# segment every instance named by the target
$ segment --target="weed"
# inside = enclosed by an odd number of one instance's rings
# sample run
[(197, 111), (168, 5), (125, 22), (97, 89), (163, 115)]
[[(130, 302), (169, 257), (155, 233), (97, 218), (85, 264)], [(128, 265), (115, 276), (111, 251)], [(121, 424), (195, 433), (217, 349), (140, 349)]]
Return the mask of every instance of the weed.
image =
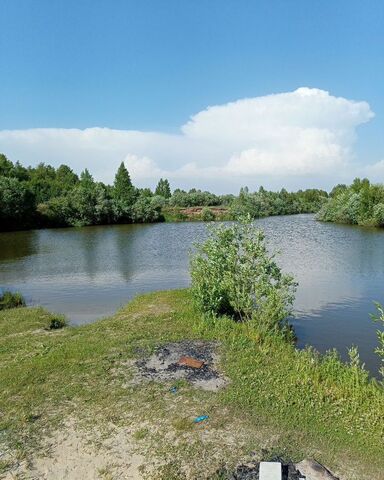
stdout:
[(67, 321), (65, 317), (62, 315), (58, 315), (56, 314), (50, 318), (49, 325), (48, 329), (53, 330), (60, 329), (66, 326), (67, 325)]
[(4, 291), (0, 296), (0, 310), (2, 310), (14, 308), (21, 307), (25, 306), (25, 301), (22, 295), (18, 292)]

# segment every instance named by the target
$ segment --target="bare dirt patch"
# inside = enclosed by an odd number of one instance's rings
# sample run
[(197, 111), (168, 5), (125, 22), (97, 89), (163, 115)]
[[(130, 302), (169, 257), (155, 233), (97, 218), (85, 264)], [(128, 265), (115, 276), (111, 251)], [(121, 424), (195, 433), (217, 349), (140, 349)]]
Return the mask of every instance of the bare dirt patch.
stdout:
[[(106, 438), (101, 432), (86, 431), (76, 426), (76, 422), (70, 421), (61, 429), (45, 440), (43, 448), (32, 460), (21, 462), (4, 476), (5, 480), (23, 479), (30, 480), (84, 480), (107, 479), (128, 479), (133, 480), (142, 479), (140, 466), (145, 462), (144, 457), (134, 450), (132, 435), (130, 429), (124, 428), (114, 429)], [(40, 452), (44, 451), (44, 455)]]
[[(217, 352), (218, 344), (214, 342), (200, 341), (181, 341), (183, 342), (170, 343), (159, 348), (150, 356), (139, 359), (134, 362), (134, 382), (146, 380), (161, 382), (170, 382), (180, 380), (185, 380), (193, 386), (209, 391), (216, 391), (224, 387), (227, 383), (227, 379), (219, 372), (218, 367), (219, 357)], [(187, 364), (192, 362), (185, 362), (185, 357), (201, 362), (201, 366), (198, 368)]]

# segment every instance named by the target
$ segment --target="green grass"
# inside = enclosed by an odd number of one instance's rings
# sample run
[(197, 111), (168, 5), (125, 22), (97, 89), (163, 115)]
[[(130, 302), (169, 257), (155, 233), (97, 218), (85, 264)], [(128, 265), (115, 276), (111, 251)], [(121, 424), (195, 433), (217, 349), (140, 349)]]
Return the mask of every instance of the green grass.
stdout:
[[(75, 417), (87, 424), (101, 426), (106, 423), (133, 427), (133, 437), (142, 452), (161, 461), (157, 478), (185, 478), (186, 466), (192, 476), (187, 478), (198, 478), (196, 469), (213, 472), (223, 464), (234, 464), (254, 451), (263, 458), (277, 454), (299, 460), (306, 456), (313, 456), (335, 470), (344, 473), (343, 478), (379, 478), (384, 466), (382, 451), (384, 431), (384, 391), (382, 386), (370, 380), (364, 371), (344, 366), (334, 354), (322, 357), (309, 350), (299, 351), (282, 339), (268, 337), (244, 324), (237, 324), (227, 319), (205, 320), (195, 311), (188, 290), (152, 293), (138, 297), (110, 318), (83, 327), (48, 330), (53, 316), (40, 308), (19, 308), (0, 312), (0, 441), (8, 445), (20, 457), (32, 455), (48, 431), (59, 427), (66, 418)], [(176, 395), (169, 393), (169, 386), (155, 383), (129, 385), (130, 372), (125, 363), (142, 352), (151, 352), (157, 345), (185, 339), (201, 338), (220, 341), (221, 367), (230, 382), (227, 388), (217, 393), (205, 392), (181, 384)], [(199, 425), (192, 425), (192, 418), (202, 414), (209, 414), (209, 421)], [(0, 473), (8, 468), (6, 460), (1, 460)], [(169, 434), (176, 439), (173, 446), (169, 441)]]
[(0, 296), (0, 310), (8, 309), (13, 308), (25, 306), (25, 301), (22, 295), (18, 292), (4, 291)]

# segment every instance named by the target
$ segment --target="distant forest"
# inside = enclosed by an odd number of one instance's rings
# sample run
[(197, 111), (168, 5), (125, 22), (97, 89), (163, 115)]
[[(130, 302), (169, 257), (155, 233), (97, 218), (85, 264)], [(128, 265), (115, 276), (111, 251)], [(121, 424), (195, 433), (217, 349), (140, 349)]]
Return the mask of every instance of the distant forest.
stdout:
[[(95, 181), (90, 172), (86, 169), (78, 176), (68, 165), (62, 165), (57, 168), (42, 163), (35, 167), (25, 167), (18, 162), (14, 163), (0, 153), (0, 227), (1, 231), (35, 228), (94, 225), (101, 224), (138, 223), (177, 220), (200, 220), (233, 219), (248, 213), (253, 218), (276, 215), (319, 212), (319, 219), (331, 221), (344, 221), (350, 223), (366, 223), (380, 225), (384, 225), (384, 193), (383, 186), (371, 186), (367, 180), (356, 180), (352, 186), (339, 185), (329, 194), (322, 190), (312, 189), (289, 192), (283, 189), (278, 192), (267, 191), (262, 186), (256, 192), (252, 192), (246, 187), (241, 189), (239, 195), (216, 195), (210, 192), (193, 189), (186, 191), (177, 189), (172, 192), (168, 179), (160, 179), (154, 191), (148, 188), (138, 188), (133, 185), (128, 171), (122, 162), (116, 173), (113, 185), (108, 185)], [(362, 209), (369, 208), (368, 218), (362, 214)], [(348, 206), (346, 214), (345, 201)]]

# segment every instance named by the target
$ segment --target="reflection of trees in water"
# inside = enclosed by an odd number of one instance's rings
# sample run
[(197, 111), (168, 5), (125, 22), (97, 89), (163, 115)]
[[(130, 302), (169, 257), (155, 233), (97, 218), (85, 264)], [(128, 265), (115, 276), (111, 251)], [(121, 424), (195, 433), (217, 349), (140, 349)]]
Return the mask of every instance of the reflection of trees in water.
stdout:
[(27, 231), (25, 232), (8, 232), (0, 234), (0, 261), (10, 261), (14, 260), (37, 253), (38, 249), (38, 231)]
[(135, 261), (143, 250), (140, 245), (142, 236), (141, 232), (145, 230), (147, 226), (141, 225), (118, 225), (116, 226), (106, 226), (84, 227), (78, 230), (78, 246), (81, 251), (81, 255), (84, 273), (90, 280), (94, 280), (98, 276), (102, 276), (110, 273), (112, 276), (118, 272), (126, 282), (131, 280), (135, 270)]
[(79, 239), (84, 265), (84, 272), (87, 276), (89, 278), (93, 280), (97, 275), (100, 270), (102, 271), (100, 264), (99, 266), (100, 258), (99, 248), (103, 248), (103, 231), (105, 230), (98, 227), (83, 227), (78, 230)]
[(135, 261), (143, 250), (140, 246), (141, 242), (141, 239), (148, 227), (145, 225), (131, 224), (133, 225), (122, 225), (114, 227), (114, 231), (116, 268), (124, 279), (127, 282), (131, 280), (135, 271)]

